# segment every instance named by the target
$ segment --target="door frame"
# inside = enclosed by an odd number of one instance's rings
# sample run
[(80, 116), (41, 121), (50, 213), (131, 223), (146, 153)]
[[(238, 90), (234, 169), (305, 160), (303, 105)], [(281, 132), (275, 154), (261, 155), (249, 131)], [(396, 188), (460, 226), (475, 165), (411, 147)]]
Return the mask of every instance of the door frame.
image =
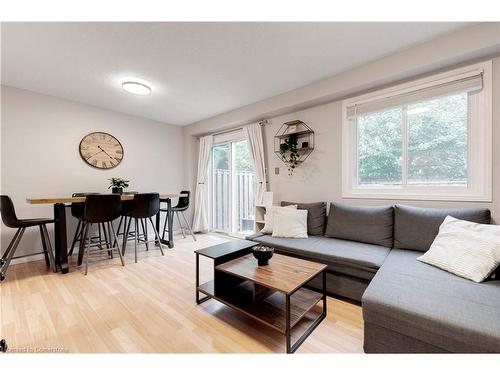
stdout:
[[(209, 184), (209, 206), (210, 217), (209, 224), (209, 231), (236, 237), (244, 237), (245, 235), (235, 232), (236, 208), (234, 193), (235, 180), (234, 165), (235, 161), (233, 157), (233, 143), (247, 140), (241, 130), (239, 131), (224, 134), (218, 139), (214, 139), (211, 150), (209, 170), (209, 176), (208, 180)], [(229, 227), (227, 232), (219, 229), (214, 229), (213, 225), (214, 217), (214, 211), (213, 204), (214, 200), (213, 177), (213, 147), (227, 145), (228, 147), (229, 181), (230, 186), (229, 187)]]

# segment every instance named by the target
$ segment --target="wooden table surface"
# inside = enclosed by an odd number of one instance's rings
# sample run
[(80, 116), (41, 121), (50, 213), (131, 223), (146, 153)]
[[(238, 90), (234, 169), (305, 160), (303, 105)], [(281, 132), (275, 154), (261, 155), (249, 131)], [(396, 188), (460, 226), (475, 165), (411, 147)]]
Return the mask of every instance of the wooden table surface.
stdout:
[[(86, 198), (87, 197), (61, 197), (57, 198), (26, 198), (27, 203), (32, 204), (52, 204), (75, 203), (84, 203)], [(160, 194), (160, 199), (175, 199), (181, 196), (178, 194)], [(134, 195), (132, 194), (121, 195), (121, 200), (133, 200)]]
[(214, 267), (218, 270), (252, 281), (261, 285), (287, 294), (291, 294), (314, 277), (323, 271), (327, 266), (323, 264), (282, 255), (276, 254), (269, 260), (269, 264), (265, 266), (258, 266), (257, 262), (252, 253)]

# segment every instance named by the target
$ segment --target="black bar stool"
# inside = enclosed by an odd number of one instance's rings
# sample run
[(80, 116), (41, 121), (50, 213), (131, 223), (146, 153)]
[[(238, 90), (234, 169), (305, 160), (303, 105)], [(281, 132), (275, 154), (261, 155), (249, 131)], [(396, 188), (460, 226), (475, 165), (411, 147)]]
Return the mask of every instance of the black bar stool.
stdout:
[[(85, 228), (85, 223), (83, 219), (85, 203), (71, 203), (71, 212), (72, 216), (76, 218), (78, 221), (77, 227), (75, 233), (70, 250), (69, 255), (73, 255), (74, 248), (77, 242), (79, 243), (82, 241)], [(85, 197), (88, 195), (99, 195), (99, 193), (73, 193), (71, 197)], [(99, 236), (98, 238), (99, 242), (102, 242), (101, 233), (101, 228), (99, 225)], [(103, 225), (104, 236), (107, 236), (106, 230)], [(96, 240), (98, 237), (92, 237), (91, 240)]]
[[(130, 227), (132, 222), (131, 214), (132, 210), (132, 200), (122, 200), (122, 215), (119, 222), (117, 232), (118, 236), (122, 235), (123, 236), (128, 233), (127, 239), (125, 240), (135, 239), (135, 230), (130, 231)], [(147, 233), (147, 223), (141, 219), (142, 234), (139, 233), (139, 238), (138, 236), (140, 242), (145, 242), (147, 249), (149, 249), (147, 241), (148, 236)], [(124, 195), (134, 195), (134, 196), (140, 192), (134, 191), (129, 191), (121, 193)], [(121, 232), (122, 225), (123, 223), (123, 229)]]
[[(106, 247), (109, 255), (112, 257), (112, 251), (117, 249), (123, 267), (125, 265), (122, 256), (120, 248), (117, 241), (117, 236), (113, 225), (113, 221), (119, 218), (121, 214), (121, 197), (117, 194), (112, 194), (108, 195), (90, 195), (86, 196), (83, 220), (86, 222), (85, 228), (83, 246), (80, 246), (79, 257), (79, 263), (80, 265), (85, 252), (86, 263), (85, 266), (85, 276), (88, 272), (88, 264), (90, 247), (93, 247), (90, 236), (93, 224), (106, 224), (108, 228), (109, 238), (109, 242), (107, 242)], [(111, 232), (114, 236), (114, 240), (111, 239)], [(100, 244), (94, 244), (94, 246), (101, 247)], [(116, 241), (116, 246), (112, 243)]]
[[(21, 240), (26, 228), (35, 226), (39, 227), (45, 261), (47, 266), (52, 268), (54, 272), (57, 272), (56, 262), (55, 261), (49, 236), (47, 231), (46, 224), (54, 223), (53, 219), (46, 218), (26, 219), (18, 219), (16, 215), (13, 203), (10, 197), (6, 195), (1, 195), (0, 205), (0, 209), (3, 223), (10, 228), (17, 228), (17, 231), (2, 257), (0, 259), (0, 281), (4, 280), (6, 275), (7, 270)], [(21, 256), (24, 257), (41, 253), (39, 253)]]
[[(145, 238), (146, 246), (148, 242), (158, 242), (162, 256), (164, 255), (163, 249), (159, 235), (153, 222), (152, 217), (157, 215), (160, 209), (160, 198), (158, 193), (146, 193), (144, 194), (138, 194), (134, 195), (134, 199), (132, 201), (132, 210), (129, 216), (134, 219), (135, 227), (134, 241), (135, 255), (135, 261), (137, 264), (137, 247), (139, 240), (139, 229), (138, 224), (140, 219), (149, 220), (155, 233), (155, 240), (151, 241)], [(130, 225), (129, 224), (127, 230), (123, 238), (123, 254), (125, 253), (127, 240), (129, 236), (129, 229)]]
[[(190, 191), (181, 191), (180, 193), (181, 195), (176, 206), (172, 207), (172, 210), (178, 221), (183, 237), (186, 238), (185, 229), (189, 230), (189, 231), (195, 242), (196, 238), (192, 230), (190, 225), (185, 216), (184, 213), (189, 207), (190, 201)], [(165, 220), (163, 231), (163, 237), (165, 232), (167, 232), (167, 220)], [(183, 227), (180, 218), (181, 214), (187, 227)], [(167, 209), (161, 209), (162, 212), (167, 212)]]

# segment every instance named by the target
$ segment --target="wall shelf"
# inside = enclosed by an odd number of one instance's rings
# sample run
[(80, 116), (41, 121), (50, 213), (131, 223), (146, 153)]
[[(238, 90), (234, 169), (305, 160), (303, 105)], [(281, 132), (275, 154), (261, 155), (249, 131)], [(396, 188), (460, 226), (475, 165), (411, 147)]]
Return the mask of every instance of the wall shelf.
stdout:
[(289, 137), (290, 135), (294, 135), (298, 137), (302, 137), (315, 133), (311, 130), (306, 130), (302, 131), (298, 131), (290, 133), (285, 133), (280, 135), (276, 135), (275, 137), (280, 139), (284, 139)]
[(289, 175), (291, 175), (296, 166), (297, 166), (304, 162), (314, 149), (314, 131), (306, 124), (302, 121), (298, 120), (286, 122), (279, 129), (274, 138), (274, 151), (278, 158), (284, 162), (289, 167)]

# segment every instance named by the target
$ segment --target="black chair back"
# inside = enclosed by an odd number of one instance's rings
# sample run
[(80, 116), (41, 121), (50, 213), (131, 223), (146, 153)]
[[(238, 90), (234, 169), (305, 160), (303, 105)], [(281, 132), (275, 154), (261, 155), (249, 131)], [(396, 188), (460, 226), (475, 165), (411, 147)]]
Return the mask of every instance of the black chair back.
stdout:
[[(84, 213), (85, 203), (72, 203), (71, 206), (71, 212), (72, 216), (80, 220), (83, 219)], [(85, 197), (88, 195), (97, 195), (100, 193), (74, 193), (73, 192), (72, 197)]]
[(6, 195), (1, 195), (0, 206), (0, 210), (3, 223), (8, 227), (13, 228), (18, 228), (21, 226), (19, 220), (16, 215), (14, 206), (12, 201), (10, 197)]
[(160, 200), (159, 193), (146, 193), (142, 194), (135, 194), (132, 205), (132, 217), (137, 218), (149, 218), (156, 215), (160, 209)]
[(100, 223), (113, 221), (121, 216), (121, 196), (117, 194), (107, 194), (105, 195), (87, 195), (86, 197), (84, 213), (84, 221), (92, 223)]
[(186, 210), (189, 208), (190, 198), (190, 191), (187, 191), (185, 190), (180, 192), (181, 195), (186, 195), (179, 197), (179, 199), (177, 204), (174, 208), (179, 211), (180, 210)]

